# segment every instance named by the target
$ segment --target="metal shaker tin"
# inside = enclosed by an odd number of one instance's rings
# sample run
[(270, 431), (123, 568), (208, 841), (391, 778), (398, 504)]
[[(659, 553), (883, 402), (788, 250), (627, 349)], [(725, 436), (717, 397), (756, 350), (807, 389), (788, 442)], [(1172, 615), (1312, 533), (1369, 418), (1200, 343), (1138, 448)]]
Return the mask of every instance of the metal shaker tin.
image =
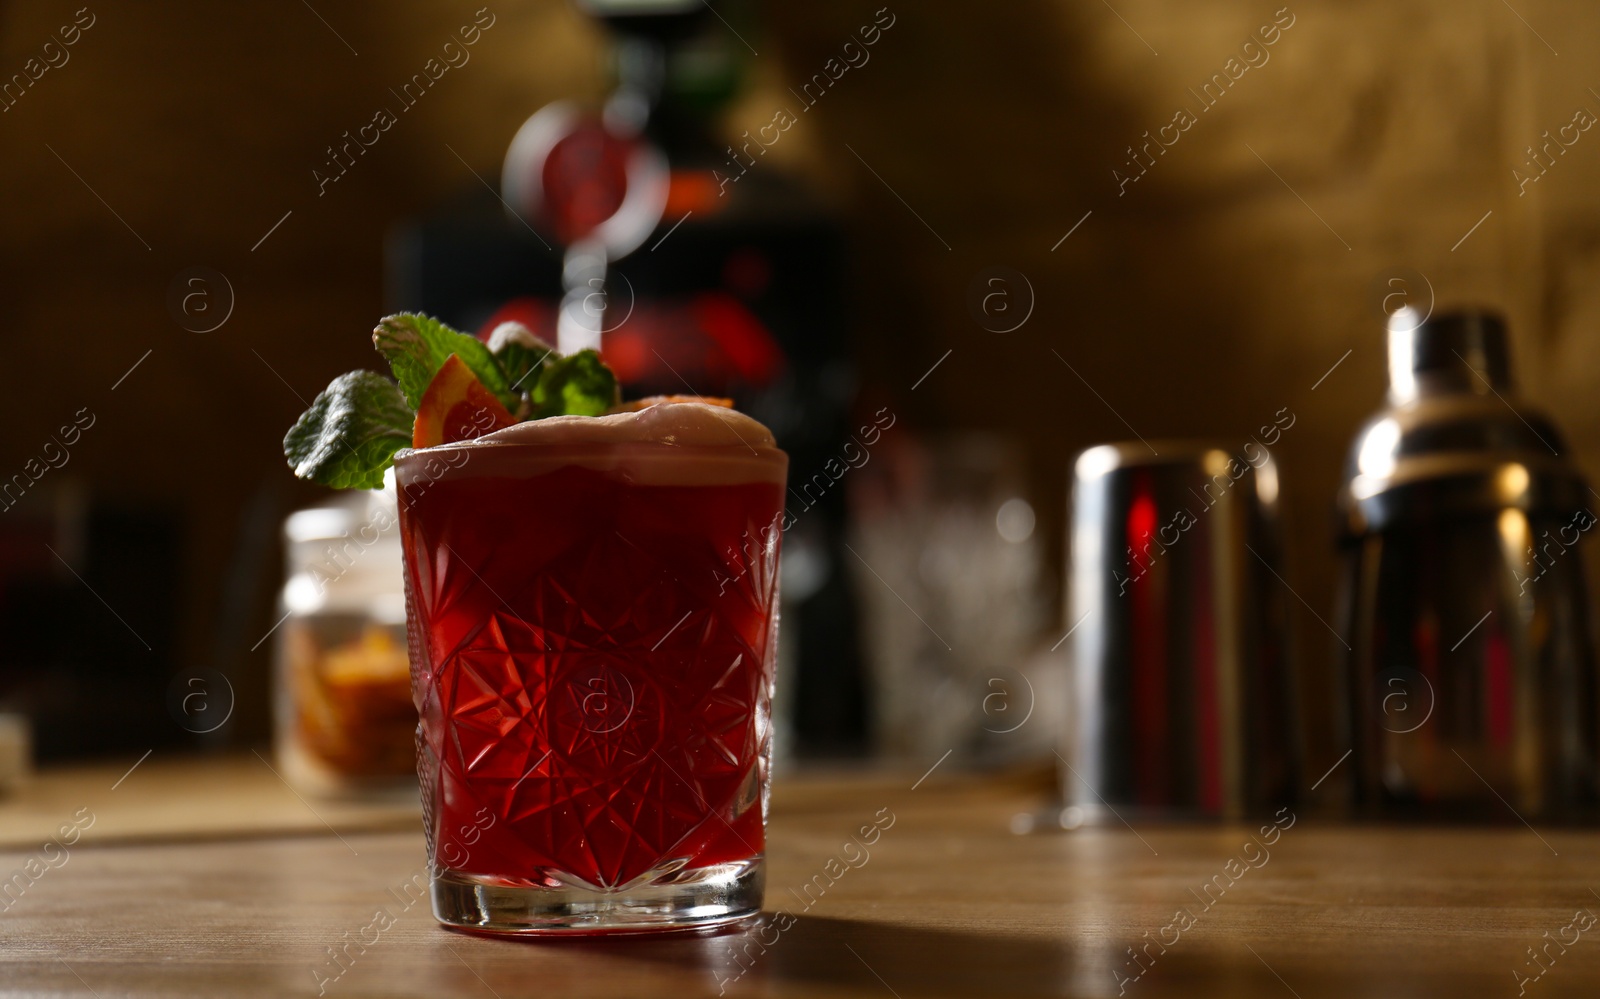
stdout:
[(1233, 818), (1291, 803), (1297, 769), (1285, 582), (1278, 568), (1281, 548), (1277, 518), (1278, 473), (1269, 451), (1254, 440), (1243, 447), (1192, 441), (1140, 441), (1091, 447), (1075, 460), (1071, 500), (1068, 605), (1073, 696), (1060, 770), (1066, 811), (1089, 822), (1106, 813)]

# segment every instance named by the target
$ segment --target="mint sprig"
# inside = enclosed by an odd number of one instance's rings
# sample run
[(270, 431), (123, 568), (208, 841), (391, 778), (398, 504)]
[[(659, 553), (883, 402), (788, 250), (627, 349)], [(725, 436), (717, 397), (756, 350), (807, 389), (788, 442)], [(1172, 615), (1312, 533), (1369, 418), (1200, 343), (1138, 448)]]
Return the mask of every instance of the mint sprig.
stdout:
[(488, 347), (509, 380), (512, 390), (529, 393), (539, 384), (535, 374), (548, 359), (559, 357), (555, 347), (537, 337), (524, 325), (514, 322), (505, 322), (496, 327), (489, 338)]
[(598, 416), (619, 401), (619, 388), (614, 374), (593, 349), (586, 349), (567, 357), (553, 356), (545, 360), (536, 383), (530, 394), (531, 418), (536, 419), (558, 415), (577, 415)]
[(384, 317), (372, 334), (375, 347), (388, 360), (396, 382), (368, 370), (338, 376), (295, 423), (284, 439), (285, 455), (296, 476), (337, 488), (379, 488), (396, 452), (411, 445), (417, 407), (438, 370), (451, 355), (458, 356), (480, 382), (522, 420), (561, 415), (600, 415), (620, 400), (617, 379), (594, 350), (584, 350), (565, 357), (520, 325), (508, 324), (496, 330), (489, 345), (425, 315), (405, 313)]
[(396, 451), (411, 444), (414, 413), (395, 383), (373, 371), (356, 371), (339, 376), (315, 400), (284, 437), (285, 455), (297, 476), (337, 488), (379, 488)]
[(388, 359), (407, 401), (415, 409), (432, 378), (452, 353), (458, 356), (486, 388), (514, 411), (517, 400), (504, 371), (486, 346), (475, 337), (459, 332), (430, 317), (418, 314), (403, 313), (384, 317), (373, 331), (373, 341), (376, 349)]

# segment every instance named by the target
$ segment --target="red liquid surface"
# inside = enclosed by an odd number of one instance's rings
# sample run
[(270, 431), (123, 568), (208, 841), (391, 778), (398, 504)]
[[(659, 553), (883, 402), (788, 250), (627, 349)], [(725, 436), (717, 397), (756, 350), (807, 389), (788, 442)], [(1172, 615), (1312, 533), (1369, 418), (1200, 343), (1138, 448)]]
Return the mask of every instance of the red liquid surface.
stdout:
[(678, 863), (689, 869), (757, 857), (764, 847), (764, 802), (772, 662), (775, 651), (776, 543), (783, 488), (775, 483), (704, 486), (646, 485), (571, 465), (528, 478), (461, 477), (416, 483), (401, 491), (401, 523), (406, 549), (414, 696), (420, 713), (419, 768), (433, 860), (441, 867), (514, 885), (584, 884), (605, 889), (622, 887)]

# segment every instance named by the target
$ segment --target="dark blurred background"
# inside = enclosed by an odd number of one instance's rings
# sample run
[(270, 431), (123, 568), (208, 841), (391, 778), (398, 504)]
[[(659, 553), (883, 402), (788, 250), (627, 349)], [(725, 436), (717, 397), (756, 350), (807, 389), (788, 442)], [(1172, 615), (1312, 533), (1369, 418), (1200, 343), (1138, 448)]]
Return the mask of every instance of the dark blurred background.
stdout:
[[(738, 63), (739, 90), (716, 119), (727, 142), (789, 108), (797, 119), (759, 163), (808, 187), (842, 228), (843, 300), (816, 335), (837, 340), (853, 373), (852, 421), (887, 406), (931, 454), (952, 431), (987, 431), (1014, 443), (1047, 557), (1045, 577), (1059, 580), (1068, 464), (1075, 451), (1103, 440), (1196, 436), (1245, 439), (1286, 407), (1297, 419), (1275, 448), (1282, 473), (1304, 716), (1316, 760), (1331, 743), (1330, 611), (1334, 587), (1330, 508), (1348, 441), (1385, 388), (1382, 320), (1395, 301), (1492, 304), (1510, 317), (1517, 381), (1563, 425), (1587, 468), (1600, 467), (1600, 412), (1589, 403), (1600, 366), (1600, 139), (1586, 133), (1538, 169), (1529, 148), (1599, 103), (1600, 13), (1577, 1), (1309, 3), (1055, 2), (719, 3), (711, 25)], [(342, 133), (365, 124), (484, 4), (440, 2), (39, 3), (0, 3), (0, 80), (56, 60), (0, 101), (0, 286), (5, 304), (0, 477), (55, 464), (0, 516), (0, 698), (38, 712), (40, 752), (59, 757), (177, 742), (243, 746), (266, 738), (282, 517), (324, 493), (294, 480), (281, 459), (284, 430), (334, 374), (376, 364), (366, 333), (397, 297), (386, 239), (497, 182), (508, 142), (528, 115), (561, 96), (596, 106), (612, 84), (604, 32), (566, 0), (492, 0), (472, 52), (322, 194), (314, 177)], [(213, 670), (232, 679), (238, 706), (228, 727), (196, 741), (165, 709), (171, 679)], [(168, 295), (182, 272), (198, 265), (225, 276), (236, 303), (222, 327), (198, 334), (177, 323)], [(876, 18), (894, 24), (808, 111), (795, 93)], [(998, 334), (975, 307), (993, 267), (1008, 268), (1004, 293), (1033, 307), (1020, 327)], [(1222, 72), (1240, 75), (1189, 127), (1160, 132)], [(1066, 629), (1051, 595), (1045, 646)]]

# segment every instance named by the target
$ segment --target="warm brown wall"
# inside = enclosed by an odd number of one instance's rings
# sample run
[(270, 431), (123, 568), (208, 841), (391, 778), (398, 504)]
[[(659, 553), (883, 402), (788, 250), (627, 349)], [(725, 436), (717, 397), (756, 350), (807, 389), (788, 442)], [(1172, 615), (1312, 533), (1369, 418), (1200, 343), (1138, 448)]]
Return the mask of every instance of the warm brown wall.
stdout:
[[(1277, 8), (1271, 3), (1118, 0), (1114, 3), (891, 4), (897, 22), (771, 154), (814, 177), (847, 214), (858, 249), (856, 338), (867, 378), (925, 427), (988, 427), (1026, 439), (1042, 509), (1060, 511), (1068, 456), (1092, 442), (1129, 436), (1113, 407), (1144, 436), (1244, 435), (1287, 405), (1299, 419), (1277, 450), (1287, 483), (1291, 581), (1326, 618), (1333, 594), (1326, 515), (1348, 437), (1381, 397), (1383, 357), (1373, 290), (1387, 269), (1406, 265), (1426, 274), (1440, 302), (1487, 301), (1511, 313), (1522, 385), (1568, 428), (1587, 467), (1600, 470), (1600, 412), (1588, 405), (1600, 351), (1589, 324), (1598, 315), (1600, 132), (1590, 132), (1523, 198), (1510, 177), (1524, 147), (1583, 107), (1600, 112), (1598, 14), (1577, 0), (1520, 0), (1516, 10), (1560, 51), (1557, 57), (1503, 4), (1290, 0), (1295, 24), (1122, 198), (1111, 175), (1141, 132), (1165, 123)], [(528, 112), (557, 95), (595, 96), (603, 85), (595, 33), (562, 2), (504, 0), (467, 66), (453, 71), (323, 198), (310, 179), (329, 141), (361, 123), (483, 3), (314, 4), (359, 54), (355, 55), (303, 4), (90, 4), (98, 19), (57, 69), (0, 118), (0, 285), (6, 306), (0, 469), (20, 464), (55, 420), (86, 404), (103, 415), (70, 469), (97, 489), (184, 504), (192, 525), (184, 663), (211, 659), (218, 576), (230, 557), (244, 503), (262, 491), (279, 507), (314, 495), (288, 481), (278, 453), (282, 430), (331, 374), (370, 361), (361, 335), (382, 307), (380, 240), (386, 225), (473, 181), (445, 143), (491, 178), (510, 134)], [(750, 33), (754, 87), (729, 117), (734, 131), (762, 124), (882, 3), (765, 4), (769, 30)], [(193, 263), (223, 271), (239, 295), (234, 317), (216, 334), (188, 334), (169, 318), (164, 297), (174, 273)], [(1031, 320), (1013, 335), (985, 334), (967, 313), (966, 291), (976, 272), (997, 263), (1026, 273), (1039, 299)], [(82, 2), (6, 5), (0, 24), (0, 74), (15, 71)], [(1302, 645), (1321, 685), (1331, 637), (1301, 612)], [(153, 248), (147, 250), (46, 146), (53, 147)], [(273, 621), (264, 585), (244, 647)], [(109, 385), (149, 348), (155, 352), (113, 396)], [(948, 348), (955, 352), (913, 395), (909, 386)], [(222, 666), (261, 670), (265, 647)], [(1354, 352), (1315, 393), (1310, 387), (1347, 349)], [(249, 248), (289, 209), (294, 213), (256, 252)], [(1055, 349), (1095, 387), (1101, 402), (1050, 351)], [(1095, 214), (1054, 251), (1059, 238), (1091, 208)], [(1494, 213), (1454, 252), (1451, 247), (1488, 210)]]
[[(905, 7), (868, 66), (840, 81), (837, 103), (816, 110), (810, 163), (853, 207), (863, 250), (862, 351), (873, 379), (898, 386), (913, 411), (932, 423), (988, 426), (1029, 440), (1038, 490), (1048, 511), (1061, 509), (1069, 455), (1089, 443), (1131, 436), (1113, 408), (1143, 436), (1243, 436), (1287, 406), (1299, 417), (1276, 450), (1284, 476), (1291, 582), (1308, 603), (1329, 620), (1334, 591), (1330, 506), (1349, 438), (1380, 402), (1386, 379), (1379, 306), (1384, 280), (1402, 266), (1423, 273), (1440, 304), (1486, 302), (1510, 313), (1521, 388), (1556, 416), (1588, 469), (1600, 472), (1600, 419), (1589, 386), (1600, 371), (1597, 337), (1600, 130), (1589, 132), (1523, 197), (1511, 175), (1525, 147), (1584, 107), (1600, 115), (1597, 10), (1579, 3), (1525, 2), (1515, 9), (1556, 47), (1557, 57), (1505, 5), (1407, 2), (1288, 3), (1293, 23), (1244, 76), (1119, 198), (1112, 171), (1127, 162), (1126, 146), (1199, 101), (1185, 91), (1215, 74), (1283, 4), (1128, 0), (1106, 5), (1045, 3)], [(995, 263), (1025, 272), (1038, 292), (1038, 308), (1025, 328), (1006, 337), (984, 333), (967, 316), (963, 298), (974, 272)], [(830, 3), (778, 18), (790, 62), (802, 74), (821, 64), (863, 14), (854, 4)], [(1310, 762), (1333, 757), (1328, 664), (1335, 639), (1296, 601), (1312, 739)], [(842, 146), (848, 141), (954, 249), (948, 250)], [(947, 348), (956, 352), (912, 397), (902, 391)], [(1049, 352), (1054, 348), (1096, 389), (1099, 399)], [(1311, 387), (1348, 349), (1350, 356), (1314, 392)], [(1060, 248), (1050, 249), (1090, 209), (1094, 212)]]
[[(375, 361), (365, 334), (383, 309), (382, 239), (390, 222), (425, 210), (472, 178), (446, 144), (492, 180), (510, 135), (530, 111), (562, 94), (593, 95), (602, 85), (595, 31), (565, 3), (490, 3), (496, 22), (471, 48), (472, 61), (449, 73), (322, 197), (311, 173), (326, 162), (325, 147), (397, 101), (388, 93), (422, 68), (483, 3), (314, 3), (357, 55), (301, 3), (88, 3), (96, 21), (70, 49), (70, 62), (45, 74), (0, 120), (0, 281), (6, 307), (0, 468), (20, 467), (59, 418), (90, 405), (100, 418), (62, 473), (123, 497), (183, 506), (189, 524), (184, 643), (177, 660), (248, 677), (240, 696), (241, 735), (265, 733), (268, 644), (247, 651), (275, 620), (270, 603), (280, 576), (271, 561), (250, 620), (231, 635), (216, 635), (223, 577), (240, 539), (244, 507), (254, 497), (281, 511), (320, 495), (292, 481), (280, 455), (283, 431), (334, 374)], [(165, 296), (175, 274), (194, 264), (226, 274), (238, 298), (232, 318), (214, 334), (187, 333), (169, 315)], [(84, 5), (80, 2), (6, 5), (0, 25), (0, 68), (9, 77)], [(134, 235), (52, 154), (47, 143), (135, 230)], [(114, 394), (109, 387), (148, 349), (155, 351)], [(294, 213), (255, 251), (250, 248), (290, 210)]]

